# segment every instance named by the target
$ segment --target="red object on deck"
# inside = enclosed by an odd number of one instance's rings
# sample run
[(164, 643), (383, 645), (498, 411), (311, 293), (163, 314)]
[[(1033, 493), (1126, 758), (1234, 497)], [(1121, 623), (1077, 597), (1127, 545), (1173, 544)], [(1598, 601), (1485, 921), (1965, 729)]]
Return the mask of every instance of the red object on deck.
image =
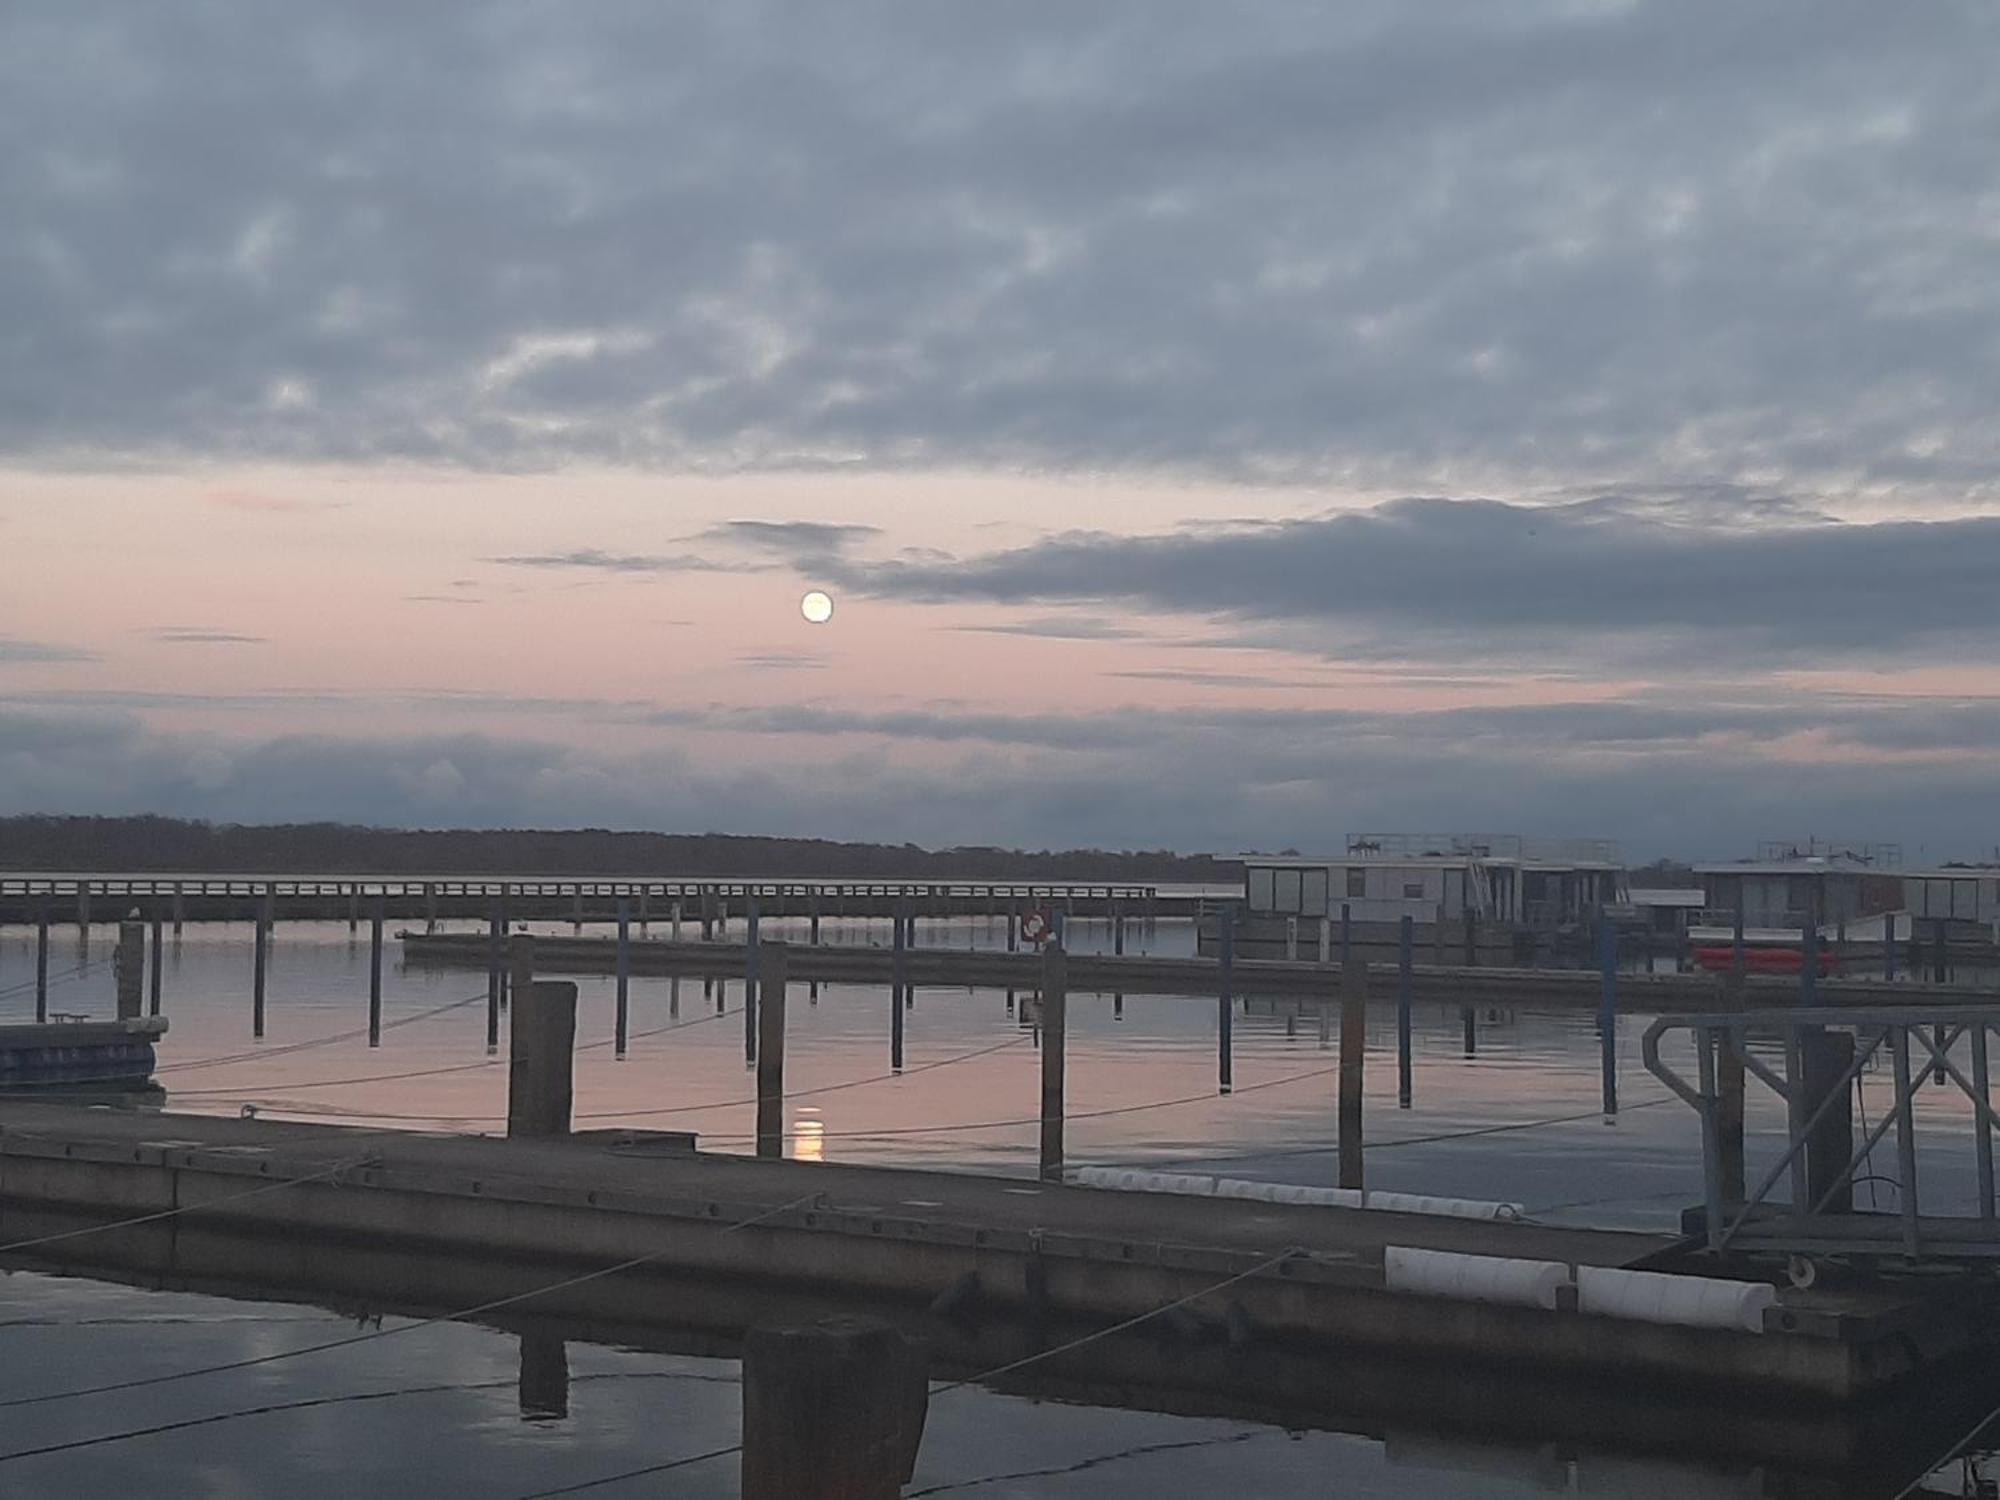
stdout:
[[(1805, 963), (1801, 947), (1745, 945), (1744, 964), (1747, 972), (1793, 974), (1801, 972)], [(1719, 946), (1699, 946), (1693, 949), (1693, 960), (1698, 967), (1713, 972), (1729, 972), (1734, 968), (1734, 945)], [(1819, 973), (1824, 976), (1836, 972), (1840, 962), (1835, 954), (1822, 948), (1817, 956)]]

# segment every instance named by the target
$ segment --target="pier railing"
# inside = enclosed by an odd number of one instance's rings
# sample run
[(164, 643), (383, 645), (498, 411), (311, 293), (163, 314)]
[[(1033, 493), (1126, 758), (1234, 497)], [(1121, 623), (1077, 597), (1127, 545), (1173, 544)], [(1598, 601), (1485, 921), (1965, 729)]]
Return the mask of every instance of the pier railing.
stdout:
[[(1996, 1217), (1993, 1134), (2000, 1123), (1991, 1104), (1990, 1033), (2000, 1026), (2000, 1006), (1815, 1007), (1660, 1017), (1643, 1034), (1646, 1069), (1700, 1114), (1703, 1140), (1704, 1236), (1709, 1250), (1918, 1261), (2000, 1258), (2000, 1217)], [(1955, 1085), (1972, 1106), (1972, 1132), (1933, 1126), (1933, 1136), (1972, 1153), (1977, 1193), (1976, 1214), (1926, 1214), (1919, 1177), (1917, 1091), (1926, 1078)], [(1787, 1132), (1784, 1150), (1754, 1185), (1744, 1178), (1744, 1092), (1753, 1077), (1786, 1105)], [(1872, 1126), (1864, 1122), (1857, 1146), (1853, 1110), (1856, 1079), (1886, 1057), (1893, 1095)], [(1662, 1057), (1661, 1043), (1673, 1033), (1684, 1033), (1693, 1045), (1696, 1077), (1691, 1081)], [(1893, 1188), (1894, 1211), (1856, 1211), (1854, 1189), (1861, 1181)], [(1875, 1155), (1892, 1131), (1895, 1137), (1893, 1169), (1877, 1169)], [(1776, 1068), (1750, 1046), (1752, 1038), (1776, 1044)]]

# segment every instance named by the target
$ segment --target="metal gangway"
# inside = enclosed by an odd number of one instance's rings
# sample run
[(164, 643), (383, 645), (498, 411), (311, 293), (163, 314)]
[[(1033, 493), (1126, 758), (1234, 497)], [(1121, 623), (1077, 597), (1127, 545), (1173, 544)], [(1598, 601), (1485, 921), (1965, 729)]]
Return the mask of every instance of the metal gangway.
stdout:
[[(1989, 1034), (2000, 1026), (2000, 1005), (1815, 1007), (1661, 1016), (1648, 1027), (1641, 1044), (1646, 1069), (1701, 1115), (1705, 1209), (1700, 1233), (1710, 1253), (1788, 1256), (1794, 1280), (1807, 1285), (1821, 1260), (1888, 1266), (2000, 1258), (2000, 1219), (1996, 1219)], [(1977, 1215), (1924, 1213), (1919, 1173), (1917, 1092), (1927, 1078), (1956, 1085), (1973, 1107), (1969, 1144), (1976, 1178)], [(1753, 1186), (1743, 1178), (1745, 1084), (1752, 1078), (1785, 1103), (1786, 1149)], [(1892, 1086), (1890, 1105), (1855, 1138), (1852, 1111), (1856, 1080), (1885, 1057)], [(1696, 1077), (1691, 1081), (1662, 1057), (1662, 1041), (1685, 1032), (1694, 1046)], [(1854, 1187), (1861, 1181), (1894, 1186), (1893, 1211), (1856, 1210)], [(1895, 1134), (1894, 1173), (1877, 1170), (1871, 1162), (1891, 1131)], [(1964, 1047), (1970, 1071), (1952, 1054)]]

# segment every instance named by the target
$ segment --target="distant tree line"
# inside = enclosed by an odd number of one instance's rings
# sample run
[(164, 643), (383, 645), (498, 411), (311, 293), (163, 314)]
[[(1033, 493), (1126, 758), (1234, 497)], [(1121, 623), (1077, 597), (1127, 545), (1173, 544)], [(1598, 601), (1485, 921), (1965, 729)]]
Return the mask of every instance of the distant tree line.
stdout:
[(1240, 865), (1205, 854), (1183, 855), (1171, 851), (1015, 850), (978, 846), (947, 849), (719, 834), (674, 834), (601, 830), (401, 830), (326, 823), (257, 826), (221, 824), (156, 817), (72, 817), (35, 815), (0, 819), (0, 868), (16, 870), (355, 873), (567, 874), (887, 878), (914, 877), (1226, 882), (1240, 879)]

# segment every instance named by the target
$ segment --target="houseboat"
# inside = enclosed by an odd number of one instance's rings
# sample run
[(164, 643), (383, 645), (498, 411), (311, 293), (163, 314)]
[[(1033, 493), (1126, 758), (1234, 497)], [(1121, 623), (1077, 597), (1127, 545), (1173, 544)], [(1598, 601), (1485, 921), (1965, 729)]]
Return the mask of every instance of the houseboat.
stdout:
[(1821, 972), (1833, 972), (1848, 944), (1865, 944), (1876, 950), (1897, 932), (1897, 919), (1906, 904), (1901, 849), (1895, 844), (1844, 844), (1810, 840), (1800, 843), (1767, 840), (1752, 859), (1694, 866), (1703, 887), (1703, 905), (1690, 924), (1688, 936), (1696, 964), (1720, 971), (1735, 964), (1735, 937), (1740, 922), (1748, 969), (1797, 973), (1803, 966), (1807, 928), (1813, 932)]
[[(1358, 834), (1347, 837), (1343, 854), (1329, 856), (1242, 854), (1245, 887), (1232, 929), (1237, 957), (1315, 960), (1336, 958), (1344, 917), (1353, 943), (1376, 956), (1399, 945), (1402, 919), (1408, 917), (1423, 961), (1503, 964), (1582, 947), (1599, 909), (1620, 899), (1623, 874), (1615, 843), (1607, 840), (1535, 840), (1516, 834)], [(1201, 925), (1200, 952), (1217, 952), (1219, 922), (1212, 916)]]

